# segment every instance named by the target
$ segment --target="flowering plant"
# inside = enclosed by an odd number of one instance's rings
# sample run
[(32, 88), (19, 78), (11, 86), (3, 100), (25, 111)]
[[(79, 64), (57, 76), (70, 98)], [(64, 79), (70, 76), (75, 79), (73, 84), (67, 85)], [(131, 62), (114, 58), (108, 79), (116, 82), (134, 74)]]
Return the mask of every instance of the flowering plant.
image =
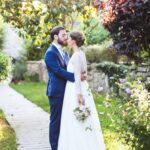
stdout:
[(81, 105), (77, 107), (73, 110), (74, 112), (74, 114), (77, 120), (83, 122), (91, 115), (91, 111), (90, 111), (89, 107), (88, 107)]
[[(136, 79), (128, 75), (126, 78), (127, 79), (120, 79), (118, 85), (120, 89), (119, 95), (120, 93), (120, 98), (123, 99), (123, 100), (119, 108), (118, 109), (120, 113), (121, 111), (120, 116), (123, 124), (120, 129), (121, 131), (125, 126), (126, 133), (125, 136), (127, 140), (128, 141), (132, 141), (134, 147), (143, 147), (143, 149), (148, 149), (149, 145), (150, 131), (150, 95), (149, 91), (145, 88), (145, 84), (142, 79), (141, 77), (136, 77)], [(128, 132), (129, 131), (134, 135), (134, 139), (133, 137), (129, 137), (128, 134)], [(128, 128), (128, 131), (126, 130), (127, 126)]]

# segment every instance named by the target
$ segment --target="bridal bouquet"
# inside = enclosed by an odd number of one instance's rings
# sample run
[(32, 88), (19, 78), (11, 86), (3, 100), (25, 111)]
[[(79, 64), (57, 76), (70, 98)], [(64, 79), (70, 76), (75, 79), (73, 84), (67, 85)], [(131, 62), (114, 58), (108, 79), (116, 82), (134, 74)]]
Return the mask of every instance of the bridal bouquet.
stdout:
[(74, 111), (74, 114), (77, 120), (83, 122), (88, 118), (89, 115), (90, 117), (91, 113), (91, 112), (89, 108), (85, 106), (80, 106), (76, 107), (73, 111)]

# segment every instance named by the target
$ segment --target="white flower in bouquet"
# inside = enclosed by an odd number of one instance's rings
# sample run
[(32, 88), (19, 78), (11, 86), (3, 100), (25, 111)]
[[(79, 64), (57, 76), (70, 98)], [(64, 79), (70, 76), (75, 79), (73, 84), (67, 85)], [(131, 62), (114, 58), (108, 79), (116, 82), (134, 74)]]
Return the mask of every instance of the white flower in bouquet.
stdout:
[(81, 105), (77, 107), (73, 110), (74, 112), (74, 114), (77, 120), (83, 122), (91, 115), (91, 111), (90, 111), (89, 107), (88, 107)]

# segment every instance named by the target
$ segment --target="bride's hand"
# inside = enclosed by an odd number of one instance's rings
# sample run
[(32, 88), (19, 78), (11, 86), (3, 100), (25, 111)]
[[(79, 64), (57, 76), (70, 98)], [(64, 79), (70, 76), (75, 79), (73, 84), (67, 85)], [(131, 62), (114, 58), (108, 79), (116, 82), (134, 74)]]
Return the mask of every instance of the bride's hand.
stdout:
[(85, 101), (83, 95), (79, 94), (78, 96), (78, 100), (79, 104), (84, 105), (85, 105)]
[(83, 81), (87, 80), (87, 75), (86, 71), (85, 71), (81, 73), (81, 81)]

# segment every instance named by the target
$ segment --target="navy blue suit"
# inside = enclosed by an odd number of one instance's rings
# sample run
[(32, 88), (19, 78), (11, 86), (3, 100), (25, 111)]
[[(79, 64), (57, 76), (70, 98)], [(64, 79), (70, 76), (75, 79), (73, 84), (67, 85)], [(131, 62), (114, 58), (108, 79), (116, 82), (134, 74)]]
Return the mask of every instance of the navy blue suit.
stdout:
[(49, 78), (47, 88), (47, 96), (49, 97), (50, 109), (51, 116), (50, 119), (50, 124), (49, 137), (52, 150), (57, 150), (59, 134), (60, 130), (60, 125), (62, 108), (64, 95), (66, 83), (67, 80), (74, 82), (74, 74), (66, 71), (67, 66), (67, 62), (69, 59), (68, 55), (66, 53), (65, 57), (66, 59), (64, 60), (60, 54), (57, 48), (52, 44), (48, 49), (46, 52), (45, 57), (45, 62), (47, 67), (48, 73)]

